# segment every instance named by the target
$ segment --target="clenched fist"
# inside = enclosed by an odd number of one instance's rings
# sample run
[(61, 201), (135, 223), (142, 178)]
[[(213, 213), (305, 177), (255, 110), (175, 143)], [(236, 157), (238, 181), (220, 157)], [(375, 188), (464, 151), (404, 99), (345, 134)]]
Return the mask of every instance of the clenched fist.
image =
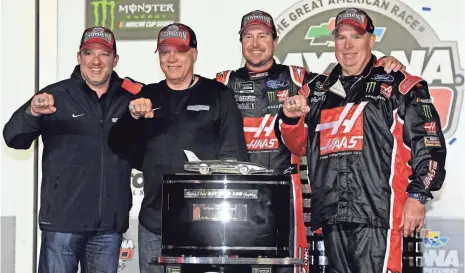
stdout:
[(139, 119), (140, 117), (149, 118), (153, 118), (154, 116), (154, 110), (157, 110), (152, 108), (152, 104), (150, 99), (143, 98), (139, 98), (130, 102), (129, 106), (129, 110), (131, 114), (134, 119)]
[(30, 107), (31, 113), (31, 114), (35, 116), (40, 116), (43, 114), (51, 114), (55, 112), (56, 112), (56, 108), (54, 105), (54, 99), (52, 95), (50, 94), (44, 93), (43, 93), (35, 95), (32, 99)]
[(310, 110), (310, 108), (307, 103), (307, 99), (303, 96), (301, 95), (297, 95), (287, 99), (284, 103), (283, 111), (284, 111), (285, 116), (286, 116), (290, 118), (295, 118), (305, 116)]

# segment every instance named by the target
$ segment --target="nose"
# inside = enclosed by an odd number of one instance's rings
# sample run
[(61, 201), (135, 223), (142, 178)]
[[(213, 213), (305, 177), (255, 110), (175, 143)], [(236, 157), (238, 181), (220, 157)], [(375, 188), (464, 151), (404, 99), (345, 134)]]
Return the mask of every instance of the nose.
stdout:
[(170, 62), (176, 62), (177, 60), (177, 53), (173, 51), (171, 51), (170, 53), (169, 51), (168, 60)]
[(252, 43), (253, 47), (257, 47), (259, 45), (258, 38), (256, 37), (254, 37), (252, 41)]
[(346, 39), (344, 44), (344, 48), (346, 49), (350, 49), (352, 46), (351, 40), (350, 39)]
[(92, 64), (96, 65), (100, 63), (101, 62), (100, 57), (100, 55), (98, 54), (94, 54), (92, 60)]

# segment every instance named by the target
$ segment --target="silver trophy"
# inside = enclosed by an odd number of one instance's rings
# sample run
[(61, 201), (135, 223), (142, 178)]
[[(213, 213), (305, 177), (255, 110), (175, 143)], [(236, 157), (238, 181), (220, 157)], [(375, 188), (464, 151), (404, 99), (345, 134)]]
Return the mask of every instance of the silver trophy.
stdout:
[(184, 171), (197, 172), (201, 174), (223, 173), (230, 174), (239, 174), (246, 175), (262, 173), (272, 173), (274, 170), (269, 170), (265, 167), (261, 165), (253, 163), (237, 161), (236, 159), (212, 160), (200, 160), (192, 151), (184, 150), (188, 160), (184, 165)]

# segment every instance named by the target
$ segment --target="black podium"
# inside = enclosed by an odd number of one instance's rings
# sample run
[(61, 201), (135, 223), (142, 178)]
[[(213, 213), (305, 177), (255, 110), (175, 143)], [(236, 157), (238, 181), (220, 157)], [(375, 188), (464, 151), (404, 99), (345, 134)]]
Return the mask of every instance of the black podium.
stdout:
[(290, 258), (291, 241), (290, 234), (292, 220), (291, 192), (291, 177), (282, 175), (247, 175), (225, 174), (202, 175), (198, 174), (172, 174), (163, 176), (162, 239), (162, 256), (153, 258), (150, 265), (163, 265), (166, 273), (192, 273), (215, 272), (234, 273), (238, 272), (269, 273), (276, 272), (279, 267), (290, 267), (303, 264), (303, 259)]

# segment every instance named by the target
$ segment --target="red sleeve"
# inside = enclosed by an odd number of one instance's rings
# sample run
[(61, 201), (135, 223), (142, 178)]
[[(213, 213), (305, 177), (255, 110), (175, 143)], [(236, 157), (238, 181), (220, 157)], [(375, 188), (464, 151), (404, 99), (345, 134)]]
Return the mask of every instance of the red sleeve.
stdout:
[(297, 118), (289, 118), (285, 116), (281, 109), (278, 117), (277, 124), (277, 128), (275, 128), (275, 131), (279, 140), (293, 153), (300, 156), (306, 156), (307, 150), (307, 138), (308, 134), (307, 129), (305, 126), (305, 117)]
[(220, 72), (216, 74), (216, 79), (217, 81), (222, 83), (228, 87), (229, 79), (231, 72), (229, 69), (228, 71), (226, 71)]
[(136, 95), (140, 92), (144, 85), (144, 84), (138, 82), (128, 77), (125, 77), (123, 80), (121, 87), (128, 92), (134, 95)]

